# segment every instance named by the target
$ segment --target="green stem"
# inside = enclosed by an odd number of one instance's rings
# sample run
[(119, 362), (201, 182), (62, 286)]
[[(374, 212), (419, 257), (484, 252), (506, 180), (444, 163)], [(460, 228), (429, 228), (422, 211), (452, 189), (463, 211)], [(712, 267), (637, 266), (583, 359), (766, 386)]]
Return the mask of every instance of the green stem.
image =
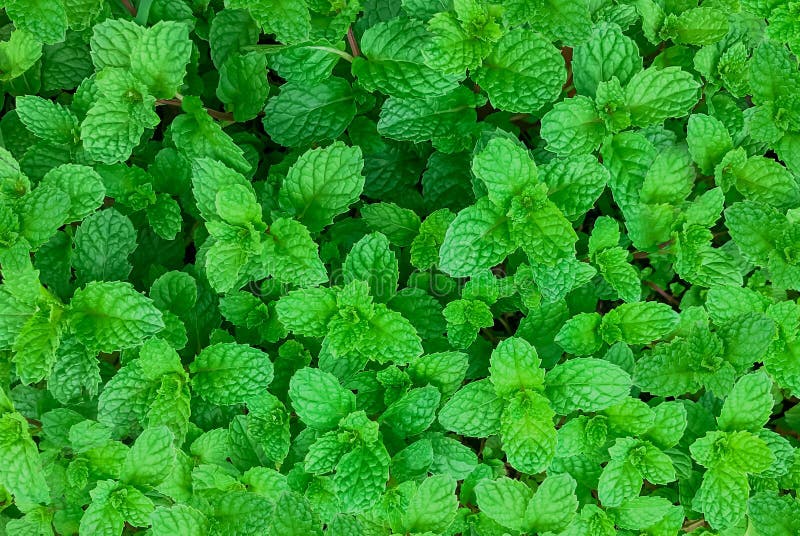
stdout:
[(146, 26), (149, 17), (149, 13), (153, 0), (140, 0), (135, 18), (135, 22), (143, 26)]
[(309, 46), (308, 48), (322, 51), (337, 55), (351, 63), (353, 62), (353, 56), (344, 51), (332, 47), (320, 46)]

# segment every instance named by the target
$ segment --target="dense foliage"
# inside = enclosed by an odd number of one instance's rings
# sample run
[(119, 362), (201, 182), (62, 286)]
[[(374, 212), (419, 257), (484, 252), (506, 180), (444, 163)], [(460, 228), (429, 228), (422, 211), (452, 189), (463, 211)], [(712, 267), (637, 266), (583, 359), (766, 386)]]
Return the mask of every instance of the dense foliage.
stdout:
[(685, 532), (731, 536), (797, 536), (800, 532), (800, 304), (800, 2), (778, 0), (577, 0), (4, 0), (0, 20), (0, 78), (4, 92), (0, 158), (0, 535), (302, 536), (423, 535), (673, 536)]

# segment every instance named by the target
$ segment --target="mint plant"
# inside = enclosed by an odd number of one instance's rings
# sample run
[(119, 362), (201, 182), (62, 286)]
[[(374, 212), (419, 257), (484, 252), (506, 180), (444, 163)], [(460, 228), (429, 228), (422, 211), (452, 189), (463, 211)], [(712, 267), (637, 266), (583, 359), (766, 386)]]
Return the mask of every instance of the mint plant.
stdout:
[(626, 536), (798, 536), (800, 520), (800, 4), (786, 0), (5, 0), (0, 15), (0, 535), (304, 536), (455, 535)]

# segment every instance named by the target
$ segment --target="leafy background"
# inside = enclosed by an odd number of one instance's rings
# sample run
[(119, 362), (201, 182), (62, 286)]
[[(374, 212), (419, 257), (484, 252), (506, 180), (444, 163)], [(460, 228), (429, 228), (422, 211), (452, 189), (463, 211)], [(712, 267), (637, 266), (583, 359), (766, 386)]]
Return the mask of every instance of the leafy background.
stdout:
[(712, 534), (746, 536), (800, 535), (800, 408), (800, 209), (800, 3), (780, 0), (443, 0), (5, 0), (0, 18), (0, 71), (4, 100), (0, 129), (0, 532), (11, 535), (242, 535), (533, 534), (570, 536)]

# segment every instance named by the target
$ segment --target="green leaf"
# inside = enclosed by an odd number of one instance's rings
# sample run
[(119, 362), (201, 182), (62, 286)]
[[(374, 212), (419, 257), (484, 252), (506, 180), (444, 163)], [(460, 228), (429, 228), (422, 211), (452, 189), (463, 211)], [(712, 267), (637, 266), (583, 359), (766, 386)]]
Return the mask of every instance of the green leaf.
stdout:
[(671, 66), (661, 69), (653, 67), (640, 71), (633, 76), (625, 88), (625, 96), (627, 107), (631, 115), (631, 120), (634, 125), (643, 126), (660, 123), (668, 118), (686, 116), (697, 101), (699, 85), (689, 73), (682, 70), (678, 67)]
[(224, 7), (234, 9), (248, 9), (253, 18), (260, 24), (266, 33), (274, 33), (280, 42), (293, 43), (305, 41), (308, 37), (311, 30), (309, 9), (305, 0), (258, 0), (254, 2), (242, 0), (226, 0)]
[(504, 450), (507, 455), (508, 463), (518, 471), (531, 474), (542, 472), (549, 466), (556, 453), (557, 434), (553, 421), (554, 414), (549, 402), (544, 396), (528, 391), (522, 391), (514, 394), (503, 411), (500, 426), (500, 433)]
[(622, 341), (628, 344), (647, 344), (668, 334), (677, 326), (679, 318), (677, 313), (666, 304), (654, 302), (641, 302), (621, 305), (610, 311), (604, 316), (601, 326), (601, 331), (606, 342), (612, 343), (618, 341)]
[(5, 4), (6, 13), (17, 29), (28, 32), (38, 40), (47, 44), (57, 43), (64, 40), (67, 27), (67, 14), (63, 3), (59, 0), (8, 0)]
[(709, 470), (704, 476), (702, 483), (692, 502), (694, 508), (703, 513), (707, 521), (714, 527), (726, 527), (734, 525), (744, 517), (747, 505), (747, 498), (749, 494), (749, 488), (746, 473), (721, 467)]
[(58, 347), (61, 333), (61, 327), (58, 322), (60, 314), (56, 313), (52, 317), (39, 313), (30, 317), (21, 328), (12, 347), (17, 374), (23, 384), (27, 385), (38, 382), (48, 377), (56, 359), (55, 353)]
[(542, 168), (542, 180), (548, 187), (548, 197), (564, 214), (571, 221), (576, 220), (590, 210), (604, 191), (609, 178), (609, 173), (592, 155), (579, 155), (570, 157), (554, 159)]
[(635, 497), (639, 494), (643, 483), (642, 477), (632, 463), (627, 460), (615, 460), (613, 459), (606, 464), (601, 474), (598, 485), (598, 497), (605, 506), (612, 507), (620, 506), (626, 501)]
[(464, 299), (451, 302), (444, 308), (443, 314), (447, 322), (446, 330), (449, 343), (455, 348), (467, 349), (475, 341), (481, 328), (487, 328), (492, 326), (494, 322), (490, 308), (486, 303), (480, 300)]
[(694, 442), (690, 447), (691, 456), (700, 464), (710, 469), (727, 468), (737, 471), (753, 473), (760, 473), (768, 469), (775, 461), (774, 455), (764, 440), (752, 433), (746, 431), (726, 432), (714, 431), (707, 434)]
[(384, 304), (375, 304), (374, 314), (370, 319), (365, 333), (359, 342), (361, 346), (359, 350), (379, 363), (394, 362), (400, 364), (406, 363), (422, 354), (421, 340), (412, 324), (398, 312), (390, 310)]
[(424, 532), (443, 533), (455, 518), (458, 505), (458, 500), (456, 494), (456, 481), (451, 477), (444, 475), (434, 475), (426, 478), (419, 486), (410, 500), (408, 505), (403, 514), (403, 525), (408, 532), (422, 533)]
[(373, 233), (366, 236), (356, 243), (347, 255), (343, 268), (345, 284), (355, 280), (363, 280), (369, 284), (371, 294), (378, 302), (386, 302), (394, 295), (397, 289), (399, 274), (398, 262), (393, 251), (389, 247), (389, 241), (383, 234)]
[(263, 120), (264, 128), (275, 142), (292, 147), (302, 147), (336, 138), (347, 128), (356, 113), (356, 106), (350, 85), (342, 78), (333, 77), (312, 85), (289, 83), (282, 85), (279, 95), (270, 98), (264, 110), (265, 115)]
[(637, 44), (632, 39), (625, 35), (617, 25), (608, 23), (602, 23), (595, 25), (590, 39), (585, 43), (580, 44), (574, 48), (572, 61), (574, 86), (579, 93), (594, 97), (599, 83), (610, 80), (615, 76), (623, 86), (630, 80), (633, 75), (642, 69), (642, 62)]
[(462, 435), (474, 437), (487, 437), (497, 433), (500, 428), (500, 419), (504, 404), (503, 400), (496, 395), (493, 385), (489, 380), (479, 380), (467, 384), (453, 395), (444, 405), (439, 412), (438, 418), (441, 425), (446, 429)]
[(472, 164), (472, 172), (486, 184), (489, 200), (498, 207), (508, 207), (512, 199), (537, 182), (538, 174), (537, 166), (526, 149), (508, 138), (495, 137), (491, 139), (482, 150), (473, 157)]
[(126, 68), (130, 67), (130, 56), (146, 31), (144, 27), (123, 19), (109, 19), (94, 26), (90, 42), (92, 61), (97, 69), (102, 69), (106, 67), (117, 67)]
[(768, 158), (755, 156), (748, 159), (744, 165), (735, 169), (734, 172), (736, 189), (746, 198), (758, 202), (767, 204), (781, 209), (792, 208), (800, 205), (800, 194), (797, 190), (797, 181), (791, 172), (777, 162)]
[(558, 103), (546, 114), (542, 118), (541, 137), (547, 142), (547, 149), (561, 156), (577, 155), (592, 152), (598, 148), (606, 132), (605, 126), (598, 114), (594, 104), (590, 98), (582, 96), (577, 96)]
[(180, 206), (172, 197), (165, 195), (159, 195), (155, 204), (148, 206), (146, 212), (148, 221), (153, 230), (157, 235), (166, 240), (173, 240), (180, 231), (183, 223)]
[(599, 350), (603, 342), (598, 332), (598, 330), (601, 320), (601, 316), (596, 313), (580, 313), (569, 320), (563, 325), (556, 335), (554, 341), (565, 351), (572, 354), (580, 356), (584, 356), (593, 354)]
[(337, 307), (335, 295), (330, 289), (322, 287), (293, 290), (281, 298), (276, 305), (276, 310), (280, 320), (294, 334), (320, 337), (326, 334), (329, 321), (337, 311)]
[(614, 509), (614, 515), (617, 520), (617, 525), (622, 528), (634, 530), (641, 529), (645, 529), (654, 525), (667, 515), (673, 506), (671, 502), (666, 498), (653, 496), (642, 496), (630, 499), (626, 501), (618, 507)]
[(222, 405), (228, 405), (247, 402), (249, 398), (254, 397), (263, 392), (273, 379), (273, 366), (267, 354), (260, 350), (247, 345), (232, 343), (220, 343), (204, 348), (189, 367), (192, 374), (192, 387), (201, 397), (210, 402)]
[(127, 278), (132, 268), (129, 257), (137, 248), (136, 231), (130, 219), (114, 208), (92, 213), (83, 220), (75, 236), (73, 253), (71, 263), (76, 272), (79, 281), (108, 281), (123, 280)]
[(474, 205), (466, 208), (459, 213), (448, 228), (439, 252), (441, 270), (455, 277), (465, 277), (477, 274), (499, 263), (516, 248), (511, 243), (507, 216), (486, 198), (482, 198)]
[(99, 351), (110, 352), (121, 349), (130, 348), (142, 343), (146, 338), (154, 335), (164, 328), (162, 313), (155, 307), (150, 299), (135, 291), (129, 283), (117, 282), (92, 282), (77, 290), (70, 304), (68, 316), (69, 322), (76, 335), (80, 337), (83, 343)]
[(69, 218), (70, 208), (70, 199), (68, 194), (60, 188), (49, 184), (37, 187), (22, 198), (18, 206), (18, 214), (20, 226), (20, 235), (26, 239), (32, 249), (36, 249), (47, 242)]
[(16, 99), (16, 110), (20, 120), (32, 133), (43, 140), (58, 144), (74, 144), (78, 136), (78, 119), (67, 107), (36, 96), (21, 96)]
[(639, 272), (629, 261), (629, 252), (621, 247), (613, 247), (597, 253), (595, 260), (596, 263), (602, 276), (618, 294), (620, 299), (627, 302), (633, 302), (638, 301), (641, 297), (641, 282)]
[(31, 34), (23, 30), (19, 29), (12, 32), (10, 38), (6, 41), (0, 42), (0, 80), (6, 81), (17, 78), (29, 70), (42, 57), (42, 43)]
[(599, 411), (619, 403), (629, 395), (631, 384), (631, 378), (622, 368), (605, 360), (594, 358), (581, 358), (568, 360), (558, 365), (548, 372), (545, 379), (547, 395), (557, 413), (564, 415), (576, 410), (589, 411)]
[(488, 93), (489, 99), (494, 107), (511, 112), (524, 113), (534, 112), (553, 101), (557, 98), (566, 80), (566, 71), (564, 67), (564, 60), (557, 49), (539, 33), (519, 28), (509, 32), (495, 43), (494, 49), (473, 74), (475, 82)]
[(313, 240), (308, 230), (302, 223), (286, 218), (279, 218), (273, 222), (269, 229), (269, 236), (266, 243), (268, 257), (266, 261), (268, 271), (279, 281), (300, 286), (314, 286), (328, 281), (328, 274), (320, 258), (317, 245)]
[(674, 34), (673, 41), (680, 44), (709, 45), (723, 39), (728, 32), (729, 26), (727, 14), (723, 11), (704, 6), (686, 10), (672, 20), (668, 20), (666, 27), (661, 33)]
[(166, 426), (160, 426), (146, 429), (140, 434), (127, 454), (120, 476), (122, 481), (128, 484), (144, 487), (155, 487), (165, 479), (171, 472), (175, 463), (175, 451), (173, 445), (174, 436)]
[(661, 152), (656, 158), (645, 176), (640, 195), (640, 202), (649, 204), (667, 203), (677, 205), (684, 201), (690, 194), (694, 185), (695, 171), (690, 159), (689, 153), (683, 147), (672, 147)]
[(468, 368), (468, 359), (466, 354), (459, 352), (447, 351), (428, 354), (413, 360), (411, 362), (406, 370), (413, 381), (417, 384), (429, 384), (435, 386), (442, 394), (444, 398), (452, 394), (461, 386)]
[(215, 159), (240, 173), (246, 173), (250, 171), (252, 165), (243, 157), (243, 151), (207, 112), (199, 98), (188, 96), (182, 99), (182, 108), (185, 112), (174, 119), (169, 129), (173, 142), (180, 153), (192, 160), (203, 158)]
[(539, 532), (555, 532), (563, 530), (569, 525), (573, 518), (578, 505), (578, 501), (575, 493), (577, 484), (574, 478), (566, 473), (548, 475), (541, 483), (526, 508), (525, 519), (526, 525)]
[(798, 530), (798, 521), (794, 515), (798, 506), (796, 499), (790, 496), (780, 496), (767, 491), (754, 494), (748, 502), (748, 517), (759, 532), (774, 534), (778, 536), (789, 536)]
[(344, 455), (337, 466), (334, 481), (336, 492), (342, 511), (349, 513), (358, 513), (366, 510), (378, 501), (385, 488), (389, 475), (389, 463), (390, 459), (383, 445), (378, 443), (374, 445), (356, 447), (350, 452)]
[(544, 383), (544, 371), (540, 368), (541, 362), (535, 348), (522, 338), (512, 337), (501, 342), (492, 353), (490, 361), (490, 379), (499, 397), (506, 397), (517, 391), (536, 390), (541, 390)]
[(50, 494), (43, 467), (37, 448), (28, 431), (28, 424), (23, 416), (18, 413), (6, 413), (0, 417), (0, 473), (0, 484), (19, 500), (36, 503), (48, 503), (50, 499)]
[(446, 73), (462, 73), (467, 69), (476, 69), (492, 49), (491, 43), (483, 40), (466, 32), (461, 23), (452, 12), (438, 12), (428, 22), (428, 30), (432, 36), (427, 64)]
[(428, 386), (420, 388), (413, 389), (388, 407), (381, 416), (381, 421), (391, 427), (401, 436), (412, 436), (423, 432), (432, 424), (435, 419), (441, 396), (437, 388), (432, 386)]
[(786, 225), (786, 221), (782, 215), (772, 207), (753, 201), (741, 201), (733, 204), (725, 209), (725, 220), (731, 237), (738, 247), (744, 257), (752, 262), (765, 263), (770, 253), (775, 247), (775, 236), (771, 230)]
[(527, 194), (514, 199), (509, 215), (511, 222), (511, 236), (514, 242), (522, 248), (528, 256), (532, 263), (542, 264), (551, 266), (561, 259), (568, 258), (574, 255), (575, 244), (577, 237), (572, 225), (558, 208), (550, 201), (544, 197), (544, 187), (536, 190), (531, 194)]
[(478, 505), (484, 514), (499, 524), (512, 530), (523, 531), (527, 529), (525, 516), (529, 501), (533, 498), (533, 491), (522, 482), (505, 477), (494, 480), (486, 479), (479, 482), (475, 489)]
[(419, 232), (421, 223), (418, 215), (412, 210), (401, 207), (393, 203), (374, 203), (363, 206), (360, 210), (362, 216), (371, 230), (379, 232), (386, 236), (393, 245), (405, 247), (411, 245)]
[(244, 55), (230, 55), (220, 68), (220, 79), (216, 91), (217, 96), (233, 114), (235, 121), (242, 122), (253, 119), (262, 111), (269, 93), (269, 86), (266, 75), (267, 62), (266, 57), (256, 52), (251, 52)]
[[(260, 209), (257, 204), (252, 186), (242, 175), (222, 163), (210, 158), (198, 158), (192, 161), (192, 190), (200, 215), (207, 221), (222, 219), (233, 225), (245, 226), (247, 222), (260, 220)], [(229, 219), (234, 210), (232, 204), (239, 208), (240, 213), (233, 215), (234, 220)], [(245, 206), (249, 210), (242, 210)], [(248, 217), (243, 217), (243, 213)]]
[(485, 100), (462, 86), (445, 95), (420, 99), (412, 99), (392, 97), (386, 100), (381, 108), (380, 117), (377, 127), (379, 134), (390, 139), (419, 142), (431, 140), (435, 148), (448, 153), (452, 153), (467, 149), (472, 141), (472, 134), (475, 130), (477, 115), (474, 108), (484, 103)]
[(55, 354), (55, 361), (48, 380), (48, 389), (59, 402), (65, 404), (76, 400), (85, 394), (91, 396), (97, 395), (101, 380), (98, 362), (95, 355), (86, 348), (74, 337), (63, 337)]
[(319, 369), (303, 368), (295, 373), (290, 382), (289, 393), (292, 405), (302, 421), (310, 427), (322, 430), (334, 428), (339, 421), (355, 409), (355, 397), (352, 392), (342, 386), (336, 377)]
[(379, 23), (366, 30), (361, 38), (360, 45), (364, 57), (353, 58), (352, 71), (362, 87), (368, 91), (378, 91), (391, 96), (403, 98), (420, 98), (430, 96), (444, 95), (458, 86), (459, 76), (444, 73), (429, 66), (423, 61), (424, 56), (418, 52), (430, 46), (430, 36), (421, 22), (413, 19), (395, 18), (388, 21)]
[(221, 68), (231, 55), (241, 52), (244, 46), (256, 44), (260, 33), (258, 26), (247, 11), (243, 9), (231, 9), (227, 8), (217, 12), (210, 25), (208, 38), (210, 46), (210, 56), (215, 66)]
[(743, 376), (737, 381), (724, 403), (718, 421), (721, 430), (745, 430), (756, 431), (762, 428), (769, 420), (774, 402), (771, 392), (772, 388), (772, 379), (763, 371)]
[(190, 27), (185, 23), (174, 21), (160, 21), (147, 29), (132, 49), (130, 55), (130, 64), (131, 72), (148, 87), (151, 94), (158, 98), (172, 98), (181, 87), (192, 50), (192, 43), (189, 38)]
[(714, 117), (702, 114), (694, 114), (689, 117), (687, 125), (687, 142), (690, 154), (702, 173), (707, 175), (712, 173), (716, 165), (721, 161), (725, 154), (733, 148), (733, 144), (730, 134), (723, 123)]
[(68, 221), (79, 221), (90, 215), (102, 205), (106, 190), (100, 175), (90, 167), (76, 164), (64, 164), (47, 171), (40, 184), (59, 188), (70, 197), (70, 208), (67, 217)]
[(313, 232), (317, 232), (333, 222), (334, 217), (346, 211), (351, 204), (358, 200), (364, 186), (364, 178), (362, 174), (364, 163), (361, 150), (357, 147), (348, 147), (339, 141), (323, 149), (313, 149), (305, 152), (290, 169), (281, 187), (280, 193), (282, 202), (290, 209), (297, 219), (304, 223)]
[(150, 517), (152, 524), (151, 530), (154, 536), (167, 536), (175, 534), (183, 534), (187, 536), (202, 536), (206, 534), (209, 529), (209, 521), (203, 513), (189, 505), (177, 504), (170, 507), (157, 507)]

